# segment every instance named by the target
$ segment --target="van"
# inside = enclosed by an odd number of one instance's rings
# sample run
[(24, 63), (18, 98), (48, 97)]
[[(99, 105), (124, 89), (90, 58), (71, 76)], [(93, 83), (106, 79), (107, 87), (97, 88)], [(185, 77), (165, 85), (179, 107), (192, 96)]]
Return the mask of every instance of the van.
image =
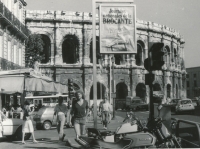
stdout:
[(148, 104), (143, 102), (143, 101), (140, 97), (136, 97), (128, 96), (126, 98), (126, 109), (129, 110), (134, 110), (134, 111), (143, 109), (148, 110)]

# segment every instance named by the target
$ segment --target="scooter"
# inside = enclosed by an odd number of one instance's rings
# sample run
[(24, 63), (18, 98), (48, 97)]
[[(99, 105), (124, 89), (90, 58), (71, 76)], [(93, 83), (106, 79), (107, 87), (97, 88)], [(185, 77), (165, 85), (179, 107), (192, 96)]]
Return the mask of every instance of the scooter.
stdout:
[[(134, 121), (130, 121), (129, 123), (122, 124), (120, 127), (119, 126), (115, 132), (108, 131), (102, 132), (101, 132), (97, 129), (92, 128), (88, 128), (88, 137), (85, 137), (81, 136), (79, 140), (76, 141), (83, 147), (88, 148), (96, 148), (115, 149), (123, 149), (140, 148), (155, 147), (156, 138), (150, 133), (148, 132), (143, 132), (143, 128), (140, 128), (143, 126), (138, 125), (139, 121), (138, 119), (134, 119)], [(69, 142), (68, 142), (69, 144), (71, 143)]]
[(140, 120), (135, 116), (133, 112), (128, 112), (126, 118), (122, 121), (128, 123), (124, 123), (116, 129), (117, 130), (113, 132), (109, 131), (105, 131), (101, 132), (97, 129), (93, 128), (89, 128), (87, 129), (88, 137), (92, 137), (98, 139), (99, 139), (106, 142), (116, 142), (118, 141), (126, 135), (129, 134), (141, 132), (143, 129), (143, 127)]
[(163, 123), (163, 121), (166, 121), (161, 119), (159, 115), (160, 115), (160, 110), (162, 109), (162, 105), (161, 104), (158, 108), (158, 117), (153, 119), (154, 120), (150, 120), (147, 124), (147, 129), (145, 129), (156, 137), (156, 142), (155, 144), (157, 148), (181, 148), (180, 142), (179, 142), (180, 140), (173, 135), (171, 135), (166, 127)]

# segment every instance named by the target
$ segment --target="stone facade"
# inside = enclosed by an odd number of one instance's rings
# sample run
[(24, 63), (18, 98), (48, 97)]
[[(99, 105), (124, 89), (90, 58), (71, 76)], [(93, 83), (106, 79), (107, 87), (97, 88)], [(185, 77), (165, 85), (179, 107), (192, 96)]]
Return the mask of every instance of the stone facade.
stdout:
[(25, 66), (25, 41), (27, 38), (29, 33), (25, 26), (25, 10), (26, 2), (23, 0), (0, 0), (0, 19), (1, 17), (0, 24), (0, 70), (9, 70), (18, 69)]
[[(137, 30), (137, 54), (127, 54), (115, 55), (103, 54), (105, 55), (98, 54), (98, 47), (97, 50), (97, 89), (105, 92), (97, 97), (102, 99), (102, 95), (109, 94), (111, 68), (110, 70), (111, 63), (110, 56), (115, 56), (114, 69), (115, 91), (117, 95), (116, 99), (124, 99), (127, 95), (134, 96), (139, 96), (148, 102), (149, 102), (149, 87), (145, 83), (145, 73), (148, 73), (144, 68), (144, 59), (148, 57), (149, 43), (152, 42), (161, 42), (165, 44), (163, 50), (165, 53), (165, 64), (162, 71), (155, 71), (156, 76), (154, 83), (154, 90), (160, 90), (164, 92), (164, 101), (167, 97), (176, 98), (185, 97), (185, 77), (186, 73), (184, 65), (184, 41), (178, 32), (171, 28), (151, 22), (136, 20)], [(92, 98), (91, 91), (93, 83), (92, 45), (92, 14), (83, 12), (54, 11), (46, 10), (41, 11), (37, 10), (26, 10), (26, 26), (30, 29), (32, 33), (40, 34), (44, 37), (47, 37), (46, 43), (50, 46), (45, 49), (49, 55), (48, 56), (46, 62), (41, 63), (39, 67), (41, 72), (51, 77), (56, 81), (67, 84), (69, 78), (72, 78), (77, 86), (84, 91), (87, 100)], [(96, 31), (97, 37), (97, 46), (98, 44), (99, 26), (97, 25)]]

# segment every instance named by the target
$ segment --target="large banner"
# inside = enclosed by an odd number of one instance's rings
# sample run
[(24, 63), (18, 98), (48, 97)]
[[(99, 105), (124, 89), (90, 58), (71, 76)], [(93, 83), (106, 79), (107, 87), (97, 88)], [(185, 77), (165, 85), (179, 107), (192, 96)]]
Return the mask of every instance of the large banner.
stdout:
[(99, 11), (100, 21), (100, 30), (99, 28), (100, 34), (100, 53), (129, 53), (137, 53), (136, 32), (136, 6), (131, 4), (130, 5), (108, 4), (104, 4), (100, 5), (100, 13)]

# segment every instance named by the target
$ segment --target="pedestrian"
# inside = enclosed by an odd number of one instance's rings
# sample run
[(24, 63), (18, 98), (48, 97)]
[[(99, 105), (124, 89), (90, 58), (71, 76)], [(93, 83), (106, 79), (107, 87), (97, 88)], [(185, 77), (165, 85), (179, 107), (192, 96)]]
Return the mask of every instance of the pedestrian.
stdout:
[(105, 102), (105, 97), (99, 104), (99, 113), (98, 114), (100, 118), (101, 122), (102, 124), (103, 122), (102, 115), (103, 109), (102, 111), (103, 105)]
[(111, 110), (111, 106), (108, 101), (109, 100), (105, 99), (105, 102), (102, 106), (102, 115), (103, 125), (104, 129), (107, 129), (108, 121), (109, 123), (109, 118)]
[(22, 128), (22, 144), (26, 144), (24, 140), (25, 133), (30, 133), (32, 134), (33, 142), (34, 143), (39, 143), (35, 140), (34, 133), (34, 129), (31, 119), (31, 115), (33, 111), (30, 110), (30, 106), (29, 102), (25, 102), (24, 105), (24, 114), (23, 118), (24, 122)]
[(74, 116), (73, 115), (74, 119), (74, 127), (76, 135), (76, 138), (78, 142), (79, 140), (79, 136), (84, 135), (85, 133), (86, 116), (88, 115), (88, 111), (89, 107), (88, 108), (88, 103), (84, 98), (84, 93), (81, 91), (76, 91), (75, 96), (77, 100), (73, 101), (72, 106), (72, 111), (71, 111)]
[(59, 142), (64, 140), (65, 134), (64, 135), (64, 131), (63, 128), (64, 130), (65, 120), (65, 116), (66, 118), (68, 108), (67, 107), (63, 102), (63, 97), (61, 96), (59, 96), (58, 100), (58, 104), (55, 106), (54, 111), (54, 116), (57, 115), (57, 129), (59, 136)]

